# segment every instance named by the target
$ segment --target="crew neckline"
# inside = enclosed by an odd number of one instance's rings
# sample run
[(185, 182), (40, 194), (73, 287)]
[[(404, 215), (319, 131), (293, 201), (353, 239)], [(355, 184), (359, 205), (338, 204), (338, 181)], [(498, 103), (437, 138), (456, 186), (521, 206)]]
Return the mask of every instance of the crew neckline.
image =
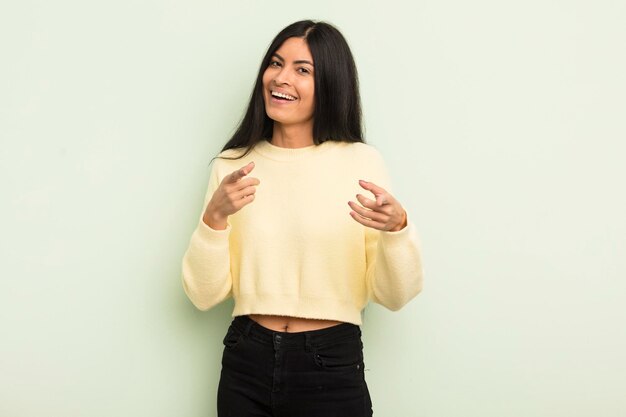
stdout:
[(263, 139), (257, 143), (253, 149), (255, 151), (259, 154), (273, 160), (280, 161), (291, 161), (300, 159), (310, 155), (317, 154), (325, 150), (329, 147), (328, 143), (333, 141), (326, 141), (318, 145), (315, 144), (303, 147), (295, 148), (291, 148), (281, 147), (273, 144), (267, 139)]

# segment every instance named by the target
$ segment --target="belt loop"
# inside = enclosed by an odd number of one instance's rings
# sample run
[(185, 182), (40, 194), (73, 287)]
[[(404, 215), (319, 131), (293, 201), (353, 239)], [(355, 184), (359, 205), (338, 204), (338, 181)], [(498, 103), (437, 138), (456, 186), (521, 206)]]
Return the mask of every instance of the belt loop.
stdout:
[(311, 340), (310, 333), (306, 332), (305, 335), (305, 351), (309, 352), (310, 350), (311, 352)]
[(248, 318), (248, 322), (246, 325), (245, 330), (244, 328), (244, 333), (246, 337), (249, 335), (250, 330), (254, 323), (254, 322), (252, 319)]

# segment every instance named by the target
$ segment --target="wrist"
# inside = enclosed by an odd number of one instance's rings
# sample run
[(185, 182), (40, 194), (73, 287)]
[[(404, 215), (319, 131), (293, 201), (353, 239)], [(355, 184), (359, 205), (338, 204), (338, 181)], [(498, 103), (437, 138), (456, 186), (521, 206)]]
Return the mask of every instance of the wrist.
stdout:
[(391, 231), (393, 232), (402, 230), (403, 229), (408, 225), (408, 222), (406, 210), (403, 213), (403, 219), (399, 226), (397, 226), (394, 228), (389, 231)]
[(222, 217), (211, 212), (205, 212), (203, 216), (202, 220), (206, 225), (215, 230), (223, 230), (227, 228), (227, 218)]

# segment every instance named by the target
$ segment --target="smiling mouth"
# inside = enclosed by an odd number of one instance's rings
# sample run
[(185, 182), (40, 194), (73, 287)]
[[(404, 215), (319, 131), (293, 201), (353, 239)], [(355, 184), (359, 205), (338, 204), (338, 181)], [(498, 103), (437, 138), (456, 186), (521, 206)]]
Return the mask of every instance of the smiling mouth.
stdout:
[(270, 90), (270, 96), (274, 99), (280, 101), (289, 102), (298, 100), (297, 99), (297, 98), (288, 94), (286, 94)]

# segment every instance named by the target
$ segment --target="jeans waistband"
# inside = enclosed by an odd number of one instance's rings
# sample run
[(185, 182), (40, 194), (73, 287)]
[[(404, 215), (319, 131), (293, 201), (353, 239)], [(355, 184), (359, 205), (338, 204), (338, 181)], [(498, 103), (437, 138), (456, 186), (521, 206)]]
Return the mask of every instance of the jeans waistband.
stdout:
[(321, 329), (298, 332), (287, 332), (275, 331), (262, 326), (246, 315), (241, 315), (234, 318), (231, 325), (235, 327), (247, 335), (251, 335), (256, 339), (272, 345), (278, 336), (282, 345), (309, 346), (312, 344), (318, 345), (328, 343), (344, 337), (361, 337), (361, 331), (360, 326), (352, 323), (344, 323)]

